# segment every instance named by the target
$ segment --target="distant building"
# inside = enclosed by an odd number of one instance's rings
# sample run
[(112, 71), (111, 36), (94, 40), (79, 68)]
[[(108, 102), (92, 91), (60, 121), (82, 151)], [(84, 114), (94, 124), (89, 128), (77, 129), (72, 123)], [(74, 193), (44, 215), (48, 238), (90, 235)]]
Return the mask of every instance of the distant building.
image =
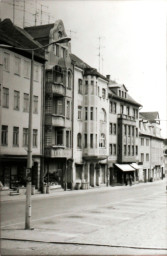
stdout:
[(140, 141), (139, 154), (141, 165), (140, 178), (139, 176), (140, 181), (145, 181), (143, 182), (151, 181), (163, 178), (164, 171), (163, 150), (163, 139), (161, 135), (159, 116), (158, 112), (140, 112), (140, 128), (139, 133)]
[(110, 174), (110, 185), (121, 184), (125, 184), (129, 183), (131, 177), (133, 182), (139, 182), (138, 173), (139, 165), (138, 167), (139, 158), (138, 154), (139, 148), (139, 117), (138, 115), (141, 105), (134, 100), (129, 94), (127, 88), (122, 84), (118, 84), (114, 81), (109, 80), (109, 149), (108, 166)]
[[(0, 48), (0, 84), (1, 88), (0, 115), (0, 132), (1, 136), (0, 145), (0, 180), (4, 186), (11, 188), (24, 185), (26, 184), (25, 177), (25, 172), (27, 164), (28, 129), (29, 105), (30, 81), (31, 59), (31, 51), (23, 50), (18, 50), (14, 48)], [(33, 131), (32, 152), (33, 162), (32, 183), (39, 189), (42, 151), (41, 139), (42, 135), (41, 127), (42, 121), (42, 110), (43, 101), (41, 96), (43, 92), (43, 65), (45, 61), (43, 51), (35, 51), (34, 60), (34, 80), (33, 103)], [(34, 41), (32, 37), (24, 30), (16, 26), (8, 19), (0, 22), (0, 44), (3, 44), (26, 49), (38, 48), (41, 45)]]
[(164, 139), (164, 166), (165, 170), (164, 174), (167, 175), (167, 139)]

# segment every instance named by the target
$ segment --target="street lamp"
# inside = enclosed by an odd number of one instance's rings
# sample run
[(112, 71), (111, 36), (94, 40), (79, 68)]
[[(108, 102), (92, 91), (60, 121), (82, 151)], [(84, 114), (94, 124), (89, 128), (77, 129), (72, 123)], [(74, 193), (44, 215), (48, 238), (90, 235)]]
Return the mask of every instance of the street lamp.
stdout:
[(50, 43), (44, 46), (39, 47), (31, 49), (29, 47), (28, 49), (24, 48), (17, 47), (9, 45), (1, 44), (0, 43), (0, 48), (11, 48), (24, 51), (30, 51), (31, 53), (31, 67), (30, 86), (30, 99), (29, 112), (28, 131), (28, 141), (27, 160), (27, 167), (26, 174), (27, 178), (26, 191), (26, 201), (25, 220), (25, 229), (31, 229), (31, 175), (30, 177), (32, 166), (32, 117), (33, 97), (33, 87), (34, 59), (34, 51), (46, 48), (51, 45), (53, 44), (64, 43), (68, 42), (72, 39), (69, 37), (62, 37), (57, 40)]

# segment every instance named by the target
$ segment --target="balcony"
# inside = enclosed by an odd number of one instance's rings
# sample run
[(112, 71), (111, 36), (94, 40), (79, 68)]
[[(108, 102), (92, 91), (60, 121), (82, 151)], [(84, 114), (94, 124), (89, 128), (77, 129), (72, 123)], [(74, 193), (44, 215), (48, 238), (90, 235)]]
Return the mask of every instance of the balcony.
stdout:
[(119, 114), (118, 117), (119, 119), (123, 119), (127, 120), (134, 121), (136, 120), (134, 116), (131, 116), (123, 114)]
[(46, 125), (49, 125), (57, 127), (65, 127), (65, 117), (61, 115), (57, 114), (51, 114), (49, 115), (50, 114), (46, 115), (45, 122)]
[(98, 148), (94, 149), (84, 149), (83, 156), (84, 159), (87, 160), (92, 160), (90, 159), (99, 160), (103, 160), (107, 158), (107, 149), (105, 148)]
[(56, 158), (68, 158), (66, 159), (72, 158), (72, 149), (66, 148), (64, 147), (66, 146), (60, 146), (54, 145), (56, 146), (53, 146), (49, 148), (45, 148), (45, 157)]
[(53, 82), (51, 83), (47, 83), (46, 88), (46, 93), (51, 93), (55, 96), (65, 96), (65, 88), (63, 84), (64, 83), (59, 83)]

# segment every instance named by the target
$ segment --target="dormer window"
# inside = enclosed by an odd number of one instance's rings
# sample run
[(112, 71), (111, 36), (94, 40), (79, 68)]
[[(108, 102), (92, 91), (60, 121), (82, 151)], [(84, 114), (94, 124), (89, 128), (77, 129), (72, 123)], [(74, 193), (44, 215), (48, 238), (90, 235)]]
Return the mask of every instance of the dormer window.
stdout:
[(124, 92), (122, 90), (122, 96), (124, 99)]

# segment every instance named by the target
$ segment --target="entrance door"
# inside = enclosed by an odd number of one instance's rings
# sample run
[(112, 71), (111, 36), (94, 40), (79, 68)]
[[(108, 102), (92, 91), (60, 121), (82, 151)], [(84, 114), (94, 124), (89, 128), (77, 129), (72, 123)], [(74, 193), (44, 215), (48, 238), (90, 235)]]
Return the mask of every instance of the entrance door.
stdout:
[(90, 164), (90, 186), (94, 186), (94, 165), (92, 164)]

